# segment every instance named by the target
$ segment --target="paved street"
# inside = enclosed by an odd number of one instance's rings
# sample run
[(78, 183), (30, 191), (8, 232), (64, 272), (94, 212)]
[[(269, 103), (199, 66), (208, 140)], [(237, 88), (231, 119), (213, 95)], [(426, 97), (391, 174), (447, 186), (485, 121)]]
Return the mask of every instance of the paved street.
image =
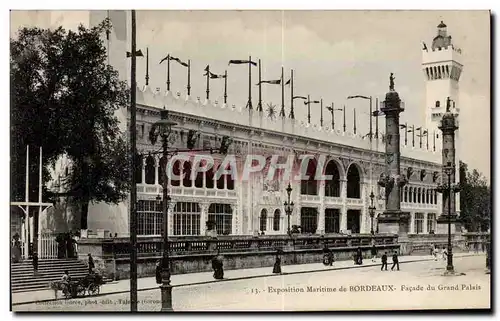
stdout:
[[(481, 255), (462, 257), (458, 254), (455, 260), (456, 270), (467, 274), (462, 276), (443, 277), (445, 262), (441, 260), (406, 263), (401, 263), (401, 271), (380, 271), (379, 266), (368, 266), (361, 268), (324, 271), (320, 273), (304, 273), (215, 282), (196, 285), (186, 285), (198, 281), (208, 281), (211, 273), (201, 273), (186, 275), (172, 276), (172, 283), (177, 286), (173, 288), (173, 306), (176, 311), (211, 310), (315, 310), (370, 309), (418, 309), (424, 306), (428, 308), (488, 308), (490, 303), (490, 276), (484, 273), (485, 256)], [(15, 305), (13, 311), (129, 311), (129, 293), (121, 293), (86, 298)], [(160, 294), (158, 288), (139, 292), (139, 311), (160, 311)], [(263, 275), (269, 273), (270, 268), (227, 271), (227, 278), (237, 278), (246, 275)], [(287, 272), (305, 271), (314, 266), (310, 265), (284, 266), (282, 271)], [(139, 289), (146, 289), (149, 278), (139, 280)], [(352, 262), (337, 262), (337, 267), (352, 267)], [(401, 262), (418, 259), (422, 260), (425, 257), (402, 257)], [(112, 286), (119, 288), (118, 284), (107, 285), (109, 291)], [(369, 265), (371, 261), (366, 259), (365, 264)], [(316, 263), (315, 269), (323, 266)], [(156, 286), (152, 281), (151, 287)], [(346, 291), (341, 291), (342, 286)]]

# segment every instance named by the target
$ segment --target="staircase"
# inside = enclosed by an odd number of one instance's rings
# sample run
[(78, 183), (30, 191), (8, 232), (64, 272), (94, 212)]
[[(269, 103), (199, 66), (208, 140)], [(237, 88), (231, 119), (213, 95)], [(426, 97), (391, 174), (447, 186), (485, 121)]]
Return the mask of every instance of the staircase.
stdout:
[[(19, 292), (49, 289), (49, 282), (61, 280), (64, 270), (68, 270), (70, 276), (73, 280), (85, 277), (88, 273), (88, 268), (87, 264), (75, 259), (45, 259), (39, 261), (38, 274), (35, 278), (33, 274), (33, 266), (31, 260), (26, 260), (21, 263), (11, 263), (11, 292)], [(112, 281), (104, 277), (104, 281), (107, 282)]]

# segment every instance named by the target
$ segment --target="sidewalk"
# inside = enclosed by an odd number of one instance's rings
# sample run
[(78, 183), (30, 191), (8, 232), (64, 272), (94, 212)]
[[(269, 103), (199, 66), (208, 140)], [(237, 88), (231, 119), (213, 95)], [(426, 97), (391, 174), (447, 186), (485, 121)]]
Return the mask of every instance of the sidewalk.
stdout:
[[(262, 268), (257, 268), (233, 270), (224, 270), (224, 280), (217, 280), (213, 279), (213, 272), (207, 272), (171, 275), (171, 283), (174, 288), (178, 287), (230, 281), (275, 276), (272, 272), (272, 267), (264, 267)], [(334, 262), (333, 266), (325, 266), (321, 263), (304, 264), (296, 265), (282, 265), (282, 275), (291, 274), (309, 273), (335, 270), (364, 268), (369, 267), (380, 266), (380, 258), (373, 262), (369, 259), (364, 259), (364, 265), (354, 265), (352, 260), (340, 261)], [(55, 300), (54, 294), (54, 290), (41, 290), (36, 291), (12, 293), (12, 305), (51, 301)], [(94, 297), (111, 294), (128, 293), (130, 286), (130, 280), (126, 279), (105, 284), (101, 288), (100, 294)], [(138, 291), (145, 291), (159, 288), (154, 277), (138, 278)], [(400, 257), (400, 264), (413, 262), (430, 261), (435, 259), (429, 255), (424, 256), (404, 256)], [(463, 253), (453, 255), (455, 258), (467, 256), (479, 256), (485, 254)], [(64, 300), (61, 292), (58, 292), (58, 299)], [(389, 264), (391, 260), (389, 257)]]

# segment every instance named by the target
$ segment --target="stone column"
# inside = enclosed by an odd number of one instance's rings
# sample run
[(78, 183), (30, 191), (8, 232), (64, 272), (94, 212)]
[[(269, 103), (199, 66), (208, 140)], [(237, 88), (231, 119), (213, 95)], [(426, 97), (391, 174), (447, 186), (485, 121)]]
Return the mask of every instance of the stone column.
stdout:
[(428, 213), (426, 211), (424, 214), (423, 230), (423, 234), (428, 234), (429, 232), (427, 226)]
[(386, 192), (386, 201), (385, 211), (379, 216), (379, 231), (382, 233), (398, 234), (400, 239), (405, 238), (408, 231), (409, 214), (401, 211), (400, 189), (407, 183), (407, 178), (401, 175), (400, 160), (400, 141), (399, 114), (404, 110), (401, 106), (401, 101), (398, 94), (394, 89), (394, 78), (391, 73), (390, 82), (390, 90), (386, 95), (381, 111), (385, 114), (386, 120), (385, 159), (385, 171), (379, 178), (378, 184), (384, 187)]
[(325, 186), (325, 181), (323, 180), (319, 182), (319, 189), (320, 205), (318, 208), (319, 213), (318, 214), (318, 222), (317, 229), (316, 233), (321, 235), (325, 233), (325, 208), (324, 204)]
[(146, 159), (147, 158), (143, 157), (141, 163), (141, 172), (142, 172), (141, 176), (141, 180), (142, 184), (145, 184), (145, 173)]
[(200, 217), (200, 234), (201, 236), (205, 236), (206, 232), (206, 223), (208, 219), (208, 214), (209, 202), (200, 202), (199, 205), (201, 210)]
[(240, 230), (239, 228), (240, 222), (240, 214), (238, 210), (238, 205), (236, 204), (230, 204), (230, 205), (232, 209), (232, 229), (231, 234), (236, 235), (238, 235)]
[(345, 178), (340, 180), (341, 195), (342, 205), (340, 219), (340, 230), (344, 233), (346, 233), (347, 229), (347, 178), (346, 180)]
[(157, 157), (155, 157), (155, 179), (154, 184), (157, 185), (159, 184), (159, 173), (160, 175), (159, 168), (160, 168), (159, 163), (159, 158)]
[[(438, 219), (438, 223), (443, 224), (448, 224), (448, 215), (451, 215), (451, 219), (455, 224), (457, 219), (456, 208), (456, 195), (452, 190), (450, 196), (448, 194), (448, 183), (450, 181), (452, 188), (456, 181), (456, 170), (455, 166), (456, 157), (455, 136), (455, 132), (458, 128), (455, 117), (450, 111), (450, 102), (448, 97), (447, 106), (447, 110), (442, 119), (439, 128), (442, 132), (442, 166), (443, 164), (441, 179), (441, 188), (440, 192), (442, 193), (442, 213)], [(446, 173), (445, 168), (450, 166), (454, 167), (450, 177), (450, 179)], [(451, 195), (451, 203), (448, 199)]]
[(174, 217), (173, 211), (175, 207), (176, 203), (176, 201), (171, 200), (169, 204), (168, 205), (168, 227), (168, 235), (171, 236), (173, 235), (173, 215)]

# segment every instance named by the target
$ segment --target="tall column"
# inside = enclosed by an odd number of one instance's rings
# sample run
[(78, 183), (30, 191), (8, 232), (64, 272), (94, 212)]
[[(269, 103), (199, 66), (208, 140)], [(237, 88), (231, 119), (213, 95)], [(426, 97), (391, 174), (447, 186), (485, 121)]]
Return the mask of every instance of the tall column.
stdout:
[(318, 222), (317, 229), (316, 233), (321, 235), (325, 233), (325, 208), (324, 204), (325, 186), (325, 181), (323, 180), (319, 182), (319, 187), (320, 205), (318, 208), (319, 211), (318, 216)]
[(199, 204), (201, 212), (200, 215), (200, 234), (201, 236), (205, 236), (206, 232), (206, 222), (208, 219), (208, 213), (209, 203), (207, 202), (201, 202)]
[(340, 230), (344, 233), (346, 233), (347, 229), (347, 179), (341, 179), (340, 181), (341, 195), (342, 206), (341, 210), (340, 225)]
[(452, 188), (456, 181), (456, 168), (452, 171), (449, 179), (445, 169), (450, 166), (456, 166), (456, 151), (455, 132), (458, 128), (455, 115), (450, 112), (450, 102), (448, 99), (447, 104), (447, 110), (442, 119), (439, 128), (442, 133), (442, 164), (441, 185), (442, 189), (438, 190), (442, 195), (442, 212), (438, 220), (439, 224), (448, 224), (448, 215), (451, 214), (451, 220), (456, 224), (457, 215), (456, 210), (456, 195), (454, 191), (451, 192), (451, 203), (448, 199), (449, 196), (446, 187), (448, 187), (448, 181), (450, 181)]
[(379, 216), (379, 232), (384, 233), (398, 234), (400, 238), (405, 238), (409, 227), (409, 213), (401, 212), (400, 201), (400, 190), (407, 182), (407, 178), (400, 173), (400, 144), (399, 115), (404, 110), (401, 106), (401, 100), (398, 93), (394, 89), (394, 78), (391, 72), (389, 91), (386, 95), (381, 111), (385, 114), (386, 120), (385, 167), (385, 172), (379, 178), (378, 184), (385, 188), (386, 199), (385, 211)]
[(157, 157), (155, 157), (155, 179), (154, 184), (157, 185), (159, 184), (159, 173), (160, 175), (159, 168), (160, 170), (159, 162), (159, 158)]
[(234, 235), (238, 235), (240, 230), (239, 229), (240, 220), (240, 216), (237, 204), (230, 204), (230, 205), (232, 209), (232, 229), (231, 234)]
[(146, 159), (147, 158), (143, 157), (141, 163), (141, 173), (142, 171), (141, 177), (142, 179), (141, 180), (142, 184), (145, 184), (145, 173)]

